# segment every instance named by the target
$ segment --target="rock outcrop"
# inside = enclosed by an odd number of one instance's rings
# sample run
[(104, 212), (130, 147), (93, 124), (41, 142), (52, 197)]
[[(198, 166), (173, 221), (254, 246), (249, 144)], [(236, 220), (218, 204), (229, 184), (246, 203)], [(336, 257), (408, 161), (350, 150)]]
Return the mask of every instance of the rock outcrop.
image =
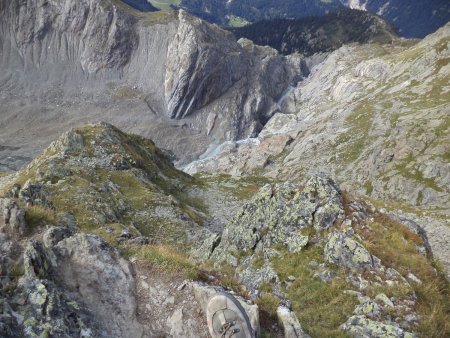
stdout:
[(97, 236), (82, 234), (61, 233), (61, 228), (51, 228), (45, 233), (46, 243), (34, 240), (29, 242), (23, 253), (24, 274), (19, 280), (13, 296), (3, 300), (7, 310), (3, 312), (0, 327), (4, 337), (21, 336), (29, 337), (46, 335), (64, 337), (124, 337), (128, 335), (142, 335), (142, 329), (136, 321), (136, 307), (134, 295), (134, 281), (129, 263), (119, 256), (118, 252)]
[(324, 255), (326, 260), (339, 266), (351, 269), (380, 269), (381, 265), (379, 259), (371, 255), (367, 249), (357, 241), (351, 238), (351, 233), (350, 235), (343, 232), (334, 232), (329, 237), (324, 249)]
[[(12, 180), (4, 188), (3, 192), (10, 196), (16, 193), (17, 200), (21, 203), (43, 209), (46, 214), (58, 212), (58, 217), (52, 217), (51, 222), (56, 223), (62, 214), (70, 214), (73, 219), (82, 229), (96, 226), (96, 233), (113, 238), (117, 241), (134, 241), (143, 242), (162, 243), (173, 242), (183, 246), (204, 231), (200, 225), (205, 217), (203, 212), (190, 199), (186, 190), (194, 184), (194, 179), (175, 168), (166, 155), (149, 140), (133, 135), (125, 134), (113, 126), (105, 123), (99, 123), (84, 126), (65, 133), (55, 141)], [(24, 212), (17, 207), (17, 202), (11, 199), (2, 199), (0, 205), (5, 214), (4, 227), (23, 235), (24, 231)], [(14, 187), (19, 187), (17, 192), (13, 192)]]
[(330, 228), (343, 214), (343, 207), (339, 198), (340, 192), (334, 183), (323, 177), (314, 177), (306, 182), (305, 186), (301, 187), (288, 183), (273, 185), (269, 184), (260, 189), (250, 202), (246, 204), (230, 223), (226, 226), (222, 234), (220, 244), (216, 245), (212, 256), (216, 261), (225, 260), (231, 263), (237, 261), (237, 257), (233, 257), (232, 251), (236, 254), (250, 253), (254, 250), (267, 254), (266, 250), (278, 245), (286, 247), (289, 252), (299, 252), (308, 242), (308, 236), (302, 235), (301, 230), (312, 228), (319, 232)]

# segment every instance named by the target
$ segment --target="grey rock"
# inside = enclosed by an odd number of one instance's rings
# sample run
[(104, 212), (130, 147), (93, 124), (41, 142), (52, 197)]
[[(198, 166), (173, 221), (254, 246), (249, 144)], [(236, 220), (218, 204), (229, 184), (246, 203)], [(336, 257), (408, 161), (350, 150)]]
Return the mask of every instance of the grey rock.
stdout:
[(283, 245), (291, 252), (297, 252), (308, 243), (308, 237), (300, 234), (300, 230), (309, 227), (313, 227), (317, 230), (328, 229), (343, 213), (343, 208), (339, 198), (340, 193), (330, 180), (319, 177), (314, 177), (307, 181), (303, 189), (291, 183), (287, 183), (264, 186), (242, 209), (225, 228), (220, 243), (214, 251), (212, 257), (218, 257), (225, 251), (230, 251), (229, 248), (246, 251), (252, 250), (259, 246), (264, 249), (278, 244)]
[(288, 308), (284, 306), (279, 306), (276, 311), (278, 319), (283, 329), (284, 335), (285, 338), (310, 338), (310, 336), (304, 332), (298, 319), (293, 311)]
[(363, 315), (369, 318), (378, 318), (380, 314), (380, 308), (377, 303), (374, 302), (370, 300), (359, 305), (355, 308), (354, 313), (357, 315)]
[(341, 325), (341, 329), (347, 332), (350, 336), (355, 337), (373, 337), (380, 338), (384, 337), (401, 338), (412, 338), (417, 337), (413, 333), (407, 332), (400, 328), (400, 327), (375, 321), (369, 319), (364, 316), (356, 315), (349, 318), (345, 324)]
[(383, 293), (376, 295), (375, 300), (378, 300), (376, 301), (380, 302), (384, 304), (381, 304), (389, 307), (394, 307), (394, 305), (391, 299), (390, 299)]
[[(246, 69), (246, 63), (241, 55), (245, 52), (238, 43), (230, 43), (230, 37), (224, 36), (224, 32), (217, 27), (204, 23), (199, 19), (191, 17), (181, 9), (179, 15), (177, 32), (169, 44), (168, 48), (166, 77), (164, 82), (169, 117), (179, 119), (188, 115), (222, 95), (236, 82), (242, 77)], [(203, 30), (206, 34), (198, 34), (197, 30)]]
[(236, 276), (241, 282), (244, 285), (251, 291), (256, 290), (262, 285), (267, 284), (278, 284), (279, 280), (278, 276), (272, 266), (269, 262), (265, 262), (263, 266), (259, 268), (252, 267), (253, 257), (249, 257), (239, 264), (239, 266), (236, 272)]
[(97, 236), (82, 234), (73, 234), (65, 228), (50, 228), (44, 235), (44, 243), (35, 240), (30, 241), (24, 252), (24, 276), (20, 279), (15, 295), (22, 295), (27, 301), (13, 305), (23, 316), (23, 331), (26, 337), (45, 334), (64, 337), (78, 336), (83, 337), (126, 337), (130, 335), (142, 335), (142, 326), (137, 322), (134, 278), (130, 264), (121, 257), (118, 252)]
[(342, 232), (333, 232), (329, 237), (324, 249), (324, 258), (331, 263), (354, 270), (363, 269), (380, 269), (381, 265), (376, 257), (373, 257), (367, 249), (361, 244), (344, 233)]
[(7, 199), (0, 199), (0, 218), (1, 216), (0, 225), (0, 232), (2, 232), (17, 235), (23, 235), (26, 230), (25, 215), (25, 211), (19, 207), (15, 200)]
[(412, 282), (418, 284), (422, 284), (422, 282), (418, 277), (413, 274), (414, 273), (409, 272), (406, 277), (406, 279), (407, 279)]

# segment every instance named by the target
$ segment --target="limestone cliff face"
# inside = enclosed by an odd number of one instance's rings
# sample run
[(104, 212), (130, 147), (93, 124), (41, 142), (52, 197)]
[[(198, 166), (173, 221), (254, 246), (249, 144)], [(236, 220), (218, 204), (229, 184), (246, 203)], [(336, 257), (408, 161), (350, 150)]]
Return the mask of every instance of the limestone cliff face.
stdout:
[[(0, 2), (0, 61), (1, 113), (6, 119), (11, 118), (0, 144), (14, 144), (20, 148), (16, 153), (8, 153), (17, 160), (3, 165), (7, 169), (17, 168), (17, 164), (27, 162), (21, 157), (32, 157), (59, 133), (76, 124), (91, 120), (104, 120), (153, 139), (162, 147), (171, 149), (181, 161), (191, 160), (206, 150), (211, 143), (256, 135), (274, 112), (279, 98), (300, 73), (299, 60), (280, 56), (271, 49), (239, 44), (230, 33), (192, 17), (185, 12), (145, 13), (135, 11), (121, 2), (108, 0), (58, 1), (23, 1)], [(36, 142), (20, 142), (15, 136), (19, 129), (47, 129), (48, 119), (52, 119), (53, 131), (39, 132)], [(70, 119), (61, 118), (69, 113)]]
[(168, 105), (168, 112), (171, 118), (182, 118), (191, 113), (195, 110), (204, 106), (224, 93), (246, 72), (248, 67), (247, 56), (239, 44), (235, 43), (230, 35), (213, 26), (205, 24), (201, 20), (193, 18), (184, 13), (180, 12), (177, 32), (169, 44), (165, 80), (165, 94)]

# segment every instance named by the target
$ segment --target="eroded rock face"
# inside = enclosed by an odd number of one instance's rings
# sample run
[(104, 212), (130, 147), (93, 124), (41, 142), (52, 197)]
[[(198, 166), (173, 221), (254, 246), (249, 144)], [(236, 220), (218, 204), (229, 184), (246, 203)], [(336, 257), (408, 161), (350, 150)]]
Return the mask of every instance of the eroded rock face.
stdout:
[[(166, 68), (165, 91), (169, 117), (178, 119), (182, 118), (217, 98), (228, 90), (236, 81), (240, 79), (247, 70), (247, 61), (243, 50), (240, 45), (231, 42), (232, 38), (225, 35), (225, 32), (214, 26), (205, 24), (199, 19), (191, 17), (183, 11), (179, 11), (178, 31), (169, 44)], [(198, 34), (199, 29), (203, 34)]]
[[(310, 76), (289, 91), (280, 103), (280, 112), (288, 115), (274, 115), (257, 137), (233, 145), (225, 144), (209, 156), (187, 166), (188, 173), (203, 172), (219, 172), (241, 175), (264, 172), (268, 176), (284, 179), (313, 175), (320, 171), (331, 173), (343, 188), (389, 202), (395, 200), (414, 206), (437, 208), (449, 205), (450, 173), (446, 158), (449, 151), (449, 133), (440, 132), (448, 129), (449, 94), (444, 84), (448, 83), (450, 74), (448, 63), (450, 25), (446, 25), (420, 42), (399, 52), (376, 45), (354, 46), (344, 46), (318, 62), (312, 61)], [(275, 142), (280, 133), (292, 137), (290, 142), (277, 142), (275, 147), (263, 147), (270, 139)]]
[[(15, 33), (17, 46), (25, 56), (35, 46), (46, 39), (50, 31), (60, 32), (62, 39), (74, 34), (80, 34), (80, 40), (88, 42), (79, 46), (79, 60), (84, 71), (88, 73), (94, 73), (105, 68), (117, 68), (122, 67), (129, 62), (130, 57), (136, 47), (138, 40), (134, 27), (136, 20), (119, 7), (113, 6), (108, 2), (102, 2), (90, 0), (81, 2), (63, 1), (28, 1), (15, 1), (3, 2), (0, 9), (4, 13), (9, 13), (12, 24), (11, 31)], [(51, 58), (55, 55), (48, 51), (40, 50)], [(42, 53), (36, 53), (34, 61), (38, 61)]]

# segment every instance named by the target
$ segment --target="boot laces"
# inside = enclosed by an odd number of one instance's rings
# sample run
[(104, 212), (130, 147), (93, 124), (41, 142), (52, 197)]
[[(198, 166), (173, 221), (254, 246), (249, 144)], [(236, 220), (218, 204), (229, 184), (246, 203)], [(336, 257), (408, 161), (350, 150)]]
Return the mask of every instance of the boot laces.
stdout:
[(225, 338), (232, 337), (232, 336), (241, 331), (237, 328), (232, 328), (235, 326), (236, 322), (237, 321), (228, 321), (224, 323), (219, 331), (221, 334), (221, 338)]

